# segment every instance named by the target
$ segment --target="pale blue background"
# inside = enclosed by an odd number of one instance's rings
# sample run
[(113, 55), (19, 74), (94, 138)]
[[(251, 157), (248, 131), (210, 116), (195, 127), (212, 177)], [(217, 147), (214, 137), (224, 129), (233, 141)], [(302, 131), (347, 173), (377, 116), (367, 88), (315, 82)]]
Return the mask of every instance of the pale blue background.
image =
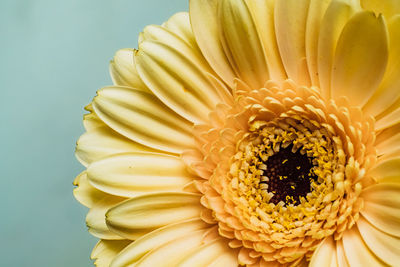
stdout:
[(160, 24), (173, 14), (188, 9), (188, 0), (55, 0), (0, 0), (0, 204), (0, 266), (12, 267), (27, 266), (92, 266), (89, 254), (96, 241), (86, 230), (85, 219), (87, 209), (81, 206), (72, 196), (72, 180), (83, 168), (73, 157), (75, 141), (83, 132), (81, 121), (83, 106), (90, 102), (97, 89), (111, 83), (108, 73), (108, 63), (118, 48), (137, 47), (137, 34), (148, 24)]

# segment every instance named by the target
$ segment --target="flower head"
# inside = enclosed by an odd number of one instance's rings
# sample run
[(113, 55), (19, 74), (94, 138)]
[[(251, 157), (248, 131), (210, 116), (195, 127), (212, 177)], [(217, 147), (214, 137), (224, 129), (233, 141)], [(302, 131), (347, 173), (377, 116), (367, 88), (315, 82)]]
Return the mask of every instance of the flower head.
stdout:
[(400, 6), (397, 1), (351, 0), (190, 0), (190, 13), (178, 13), (161, 26), (147, 26), (139, 38), (139, 50), (123, 49), (117, 52), (109, 67), (114, 85), (101, 89), (87, 109), (90, 113), (83, 117), (87, 132), (78, 140), (76, 156), (88, 168), (76, 178), (75, 197), (90, 209), (86, 220), (90, 233), (101, 239), (91, 254), (99, 266), (339, 266), (378, 266), (400, 264), (400, 133)]

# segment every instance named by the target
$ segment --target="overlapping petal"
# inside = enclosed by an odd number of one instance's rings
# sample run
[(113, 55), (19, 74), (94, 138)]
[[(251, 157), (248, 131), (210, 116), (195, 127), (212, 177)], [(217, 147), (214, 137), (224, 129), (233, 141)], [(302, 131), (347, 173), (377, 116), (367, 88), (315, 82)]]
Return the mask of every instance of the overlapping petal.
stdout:
[(400, 13), (400, 2), (396, 0), (387, 0), (383, 1), (379, 0), (360, 0), (362, 7), (368, 10), (372, 10), (377, 14), (383, 14), (389, 19), (393, 16)]
[(107, 195), (107, 194), (97, 189), (90, 184), (87, 178), (87, 172), (85, 171), (83, 172), (77, 176), (73, 183), (76, 187), (73, 191), (74, 197), (83, 205), (89, 208), (93, 207), (94, 205)]
[(287, 78), (286, 71), (283, 66), (283, 64), (280, 56), (276, 39), (275, 30), (274, 18), (275, 0), (247, 0), (246, 3), (249, 9), (252, 14), (257, 31), (264, 50), (264, 55), (266, 59), (269, 73), (270, 79), (275, 80), (284, 80)]
[[(397, 15), (388, 21), (389, 43), (389, 55), (387, 67), (385, 74), (381, 83), (376, 91), (367, 104), (363, 109), (366, 113), (376, 116), (382, 114), (388, 113), (386, 110), (390, 107), (392, 111), (399, 106), (397, 101), (400, 96), (398, 92), (398, 88), (400, 88), (400, 59), (400, 15)], [(394, 104), (394, 106), (390, 105)]]
[(98, 95), (93, 102), (93, 106), (96, 113), (105, 123), (117, 132), (141, 144), (158, 149), (176, 153), (182, 152), (185, 148), (189, 148), (193, 146), (193, 140), (191, 136), (191, 124), (187, 121), (179, 116), (167, 107), (153, 95), (143, 91), (122, 87), (107, 87), (98, 91)]
[(268, 69), (263, 50), (255, 24), (248, 8), (244, 0), (221, 0), (218, 5), (218, 14), (220, 30), (220, 37), (226, 55), (231, 64), (232, 68), (236, 70), (237, 75), (250, 86), (253, 88), (261, 88), (269, 78)]
[(145, 91), (150, 92), (149, 90), (140, 78), (138, 74), (136, 69), (136, 65), (134, 61), (134, 57), (135, 49), (122, 49), (117, 51), (113, 59), (110, 63), (110, 72), (114, 85), (121, 86), (128, 86), (136, 89)]
[(277, 0), (275, 7), (275, 26), (276, 36), (281, 57), (289, 78), (300, 84), (309, 85), (310, 83), (310, 77), (307, 66), (305, 41), (306, 37), (306, 31), (308, 8), (311, 0)]
[(386, 266), (380, 259), (376, 257), (366, 245), (363, 241), (357, 229), (357, 227), (353, 227), (352, 229), (346, 231), (343, 236), (343, 246), (345, 254), (347, 261), (350, 266), (375, 266), (377, 267), (382, 266)]
[(221, 100), (218, 93), (212, 85), (207, 76), (207, 73), (213, 73), (201, 54), (176, 35), (164, 28), (156, 26), (148, 26), (143, 33), (157, 36), (157, 40), (152, 40), (152, 38), (146, 38), (139, 46), (139, 50), (135, 56), (138, 71), (141, 78), (144, 82), (159, 99), (172, 109), (185, 118), (193, 122), (203, 122), (207, 120), (207, 115)]
[(75, 154), (79, 161), (85, 166), (87, 166), (91, 163), (110, 155), (121, 153), (143, 151), (157, 151), (147, 146), (142, 145), (131, 140), (121, 135), (114, 131), (106, 125), (102, 125), (86, 132), (78, 139)]
[(357, 1), (349, 1), (333, 0), (327, 9), (321, 22), (319, 38), (318, 39), (318, 70), (319, 82), (322, 94), (325, 99), (329, 99), (331, 96), (331, 88), (332, 68), (337, 45), (341, 33), (343, 28), (354, 13), (358, 10), (359, 6), (355, 2)]
[(193, 218), (198, 218), (202, 209), (200, 205), (200, 196), (192, 193), (167, 192), (163, 193), (153, 193), (134, 197), (108, 210), (106, 216), (107, 225), (109, 229), (118, 234), (132, 240), (136, 239), (141, 236), (158, 228), (169, 224), (178, 222)]
[(198, 231), (193, 231), (190, 235), (183, 237), (178, 238), (170, 242), (160, 246), (154, 249), (148, 253), (137, 262), (136, 261), (135, 266), (140, 267), (168, 266), (178, 266), (179, 262), (189, 253), (198, 247), (202, 245), (203, 237), (205, 233), (205, 230), (196, 230)]
[(109, 266), (112, 261), (119, 252), (131, 242), (130, 240), (100, 240), (96, 245), (93, 250), (91, 256), (92, 259), (95, 259), (95, 265), (98, 266)]
[(113, 196), (107, 195), (93, 205), (89, 211), (86, 217), (86, 223), (91, 234), (101, 239), (120, 240), (124, 238), (117, 234), (113, 232), (107, 227), (106, 222), (106, 218), (105, 214), (113, 207), (127, 199), (124, 198)]
[(314, 86), (319, 86), (318, 58), (318, 52), (319, 40), (321, 25), (323, 18), (328, 7), (332, 0), (310, 0), (307, 19), (305, 37), (305, 45), (307, 62), (308, 70), (311, 80), (311, 81)]
[(353, 106), (363, 106), (373, 94), (378, 87), (384, 75), (388, 58), (388, 35), (386, 26), (383, 16), (376, 17), (372, 12), (362, 11), (353, 16), (344, 27), (342, 32), (339, 38), (333, 62), (331, 86), (332, 97), (336, 99), (345, 96), (351, 101)]
[(137, 153), (130, 153), (118, 154), (95, 162), (89, 166), (87, 171), (89, 179), (92, 185), (101, 190), (110, 194), (126, 197), (133, 197), (150, 192), (165, 191), (181, 191), (183, 187), (192, 181), (193, 177), (188, 173), (184, 164), (178, 157), (164, 154), (136, 152)]
[(400, 238), (392, 236), (381, 231), (377, 229), (372, 225), (362, 218), (357, 221), (357, 226), (360, 233), (365, 243), (372, 252), (383, 262), (391, 266), (396, 266), (400, 261)]
[(194, 232), (199, 230), (208, 228), (208, 225), (199, 219), (191, 219), (186, 221), (180, 222), (162, 227), (147, 234), (139, 238), (133, 242), (118, 254), (118, 256), (112, 261), (111, 265), (112, 267), (121, 266), (125, 266), (136, 263), (144, 256), (157, 248), (182, 237), (189, 236)]
[(400, 183), (382, 183), (371, 186), (367, 188), (362, 192), (361, 196), (364, 200), (364, 209), (360, 212), (367, 220), (370, 223), (380, 230), (388, 234), (393, 236), (400, 237), (400, 198), (398, 197), (400, 193)]
[(225, 54), (224, 49), (220, 40), (218, 13), (218, 0), (197, 0), (195, 1), (190, 1), (190, 18), (193, 31), (197, 42), (202, 52), (202, 53), (216, 73), (220, 76), (222, 80), (232, 88), (234, 87), (234, 81), (236, 74), (232, 68), (228, 59)]

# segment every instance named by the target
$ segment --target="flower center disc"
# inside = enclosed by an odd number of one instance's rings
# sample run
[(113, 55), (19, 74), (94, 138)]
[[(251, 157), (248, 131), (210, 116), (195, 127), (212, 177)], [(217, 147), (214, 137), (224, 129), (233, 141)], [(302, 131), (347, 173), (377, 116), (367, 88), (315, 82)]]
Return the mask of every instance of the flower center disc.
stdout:
[(300, 148), (296, 152), (292, 152), (292, 145), (285, 148), (280, 148), (280, 151), (271, 156), (266, 161), (262, 162), (267, 166), (263, 173), (264, 178), (259, 184), (268, 184), (268, 192), (275, 194), (270, 200), (271, 203), (277, 204), (282, 200), (285, 204), (294, 204), (299, 203), (301, 197), (305, 197), (311, 190), (311, 185), (312, 181), (316, 181), (317, 177), (312, 170), (314, 166), (312, 162), (313, 158), (307, 157), (307, 155), (300, 153)]

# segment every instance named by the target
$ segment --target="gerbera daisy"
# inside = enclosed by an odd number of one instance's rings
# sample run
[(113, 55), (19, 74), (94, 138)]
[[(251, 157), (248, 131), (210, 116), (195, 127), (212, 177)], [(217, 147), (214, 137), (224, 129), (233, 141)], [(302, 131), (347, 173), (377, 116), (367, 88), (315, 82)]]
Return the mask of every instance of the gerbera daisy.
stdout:
[(139, 35), (139, 50), (123, 49), (117, 52), (109, 67), (114, 85), (99, 90), (83, 120), (86, 130), (77, 143), (76, 156), (88, 168), (75, 179), (75, 197), (90, 210), (86, 219), (89, 232), (100, 239), (92, 254), (98, 266), (361, 266), (400, 265), (400, 0), (190, 0), (190, 13), (178, 13), (161, 26), (149, 26)]

